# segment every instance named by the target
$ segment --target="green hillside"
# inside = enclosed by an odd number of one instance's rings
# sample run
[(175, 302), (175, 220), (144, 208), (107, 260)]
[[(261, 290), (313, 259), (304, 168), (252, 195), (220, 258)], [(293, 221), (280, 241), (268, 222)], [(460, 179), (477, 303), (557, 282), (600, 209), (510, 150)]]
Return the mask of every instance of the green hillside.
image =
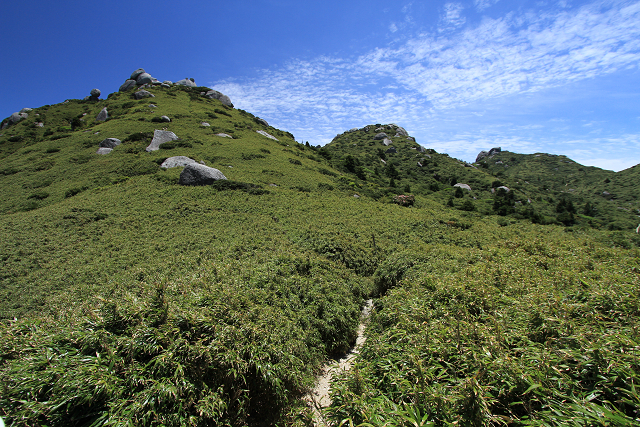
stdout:
[[(469, 164), (420, 146), (398, 125), (383, 125), (377, 124), (358, 129), (353, 129), (337, 136), (332, 142), (322, 149), (335, 167), (352, 177), (349, 183), (354, 189), (378, 199), (404, 192), (422, 196), (461, 210), (476, 211), (484, 215), (497, 214), (517, 219), (528, 219), (535, 223), (631, 231), (636, 228), (640, 219), (640, 202), (637, 195), (638, 173), (636, 166), (617, 173), (593, 167), (582, 166), (564, 156), (541, 153), (526, 155), (497, 150), (489, 156), (479, 158), (477, 163)], [(464, 184), (469, 187), (456, 190), (455, 184)], [(504, 194), (498, 187), (507, 187), (509, 194)], [(375, 139), (384, 132), (385, 138)]]
[[(332, 405), (323, 411), (328, 425), (637, 425), (640, 409), (637, 323), (640, 312), (640, 240), (633, 227), (637, 168), (615, 173), (578, 165), (560, 157), (502, 153), (472, 166), (422, 147), (393, 125), (375, 125), (343, 133), (325, 148), (298, 144), (290, 133), (268, 126), (264, 120), (205, 96), (209, 88), (156, 84), (146, 89), (156, 97), (135, 100), (134, 91), (113, 93), (103, 100), (73, 100), (28, 111), (28, 117), (0, 132), (0, 415), (9, 426), (204, 426), (313, 425), (312, 413), (304, 399), (324, 363), (352, 347), (365, 300), (373, 297), (375, 306), (367, 331), (368, 337), (354, 368), (333, 383)], [(160, 164), (177, 155), (220, 170), (227, 178), (208, 185), (179, 185), (182, 167), (163, 169)], [(147, 153), (156, 129), (174, 132), (179, 138)], [(122, 141), (107, 154), (96, 153), (106, 137)], [(102, 123), (94, 120), (105, 107), (111, 117)], [(588, 201), (595, 209), (590, 216), (580, 211)], [(373, 138), (384, 130), (391, 144)]]

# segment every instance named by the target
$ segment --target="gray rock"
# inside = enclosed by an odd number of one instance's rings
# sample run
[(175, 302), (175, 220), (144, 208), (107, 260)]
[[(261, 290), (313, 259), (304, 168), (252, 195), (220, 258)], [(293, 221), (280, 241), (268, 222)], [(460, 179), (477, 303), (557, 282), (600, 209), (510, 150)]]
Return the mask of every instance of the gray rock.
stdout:
[(152, 76), (150, 74), (146, 73), (142, 73), (137, 77), (136, 82), (137, 85), (151, 84), (153, 80)]
[(145, 90), (140, 90), (134, 93), (134, 95), (135, 99), (139, 99), (138, 100), (149, 97), (156, 97), (153, 94)]
[(157, 105), (153, 104), (149, 104), (148, 107), (151, 108), (157, 108)]
[(106, 147), (101, 147), (97, 150), (96, 154), (104, 155), (108, 154), (114, 149)]
[(187, 165), (196, 163), (196, 161), (188, 157), (184, 156), (175, 156), (166, 159), (160, 166), (162, 168), (169, 169), (167, 168), (183, 167)]
[(269, 127), (269, 125), (267, 121), (261, 118), (257, 117), (255, 119), (256, 123), (257, 122), (265, 126), (265, 127)]
[(171, 86), (171, 85), (164, 83), (163, 82), (160, 86), (164, 88), (170, 88)]
[(178, 137), (173, 132), (161, 130), (155, 130), (153, 139), (149, 145), (146, 149), (147, 152), (156, 151), (158, 150), (161, 144), (178, 139)]
[(40, 127), (40, 128), (44, 127), (44, 123), (42, 122), (36, 122), (35, 125), (36, 127)]
[(488, 151), (484, 151), (483, 149), (477, 156), (475, 162), (478, 162), (489, 155)]
[(392, 141), (390, 139), (386, 138), (384, 138), (382, 142), (385, 146), (388, 146), (392, 144)]
[(171, 120), (168, 116), (164, 115), (160, 117), (161, 122), (171, 122)]
[(256, 132), (266, 137), (276, 141), (280, 141), (277, 138), (262, 130), (261, 130), (256, 131)]
[(206, 127), (210, 127), (210, 124), (206, 122), (201, 122), (201, 126)]
[(387, 151), (386, 149), (386, 153), (393, 154), (397, 153), (397, 151), (395, 147), (390, 147)]
[(120, 140), (115, 138), (107, 138), (105, 139), (99, 143), (99, 147), (108, 148), (114, 148), (122, 143), (121, 142)]
[(457, 187), (471, 191), (471, 187), (467, 184), (460, 183), (456, 183), (453, 187)]
[(228, 138), (234, 139), (233, 138), (232, 136), (225, 133), (217, 133), (219, 134), (215, 134), (215, 136), (223, 137)]
[(25, 112), (21, 112), (20, 114), (19, 112), (19, 116), (23, 119), (25, 119), (29, 117), (29, 114)]
[(21, 108), (20, 113), (27, 113), (33, 110), (31, 109), (33, 108), (31, 108), (26, 107), (22, 109)]
[(482, 151), (477, 155), (476, 162), (478, 162), (484, 158), (487, 157), (491, 158), (492, 157), (496, 154), (500, 152), (501, 152), (501, 147), (495, 147), (488, 151)]
[(101, 91), (99, 89), (95, 88), (90, 91), (91, 98), (96, 98), (96, 99), (100, 97), (101, 93)]
[(180, 185), (209, 185), (218, 180), (225, 180), (227, 179), (222, 172), (217, 169), (196, 163), (191, 164), (187, 164), (184, 168), (180, 175), (179, 182)]
[(136, 87), (136, 80), (135, 80), (129, 79), (131, 80), (127, 80), (120, 86), (119, 90), (120, 92), (124, 92), (132, 89)]
[(107, 110), (106, 108), (107, 107), (103, 108), (97, 116), (96, 119), (96, 121), (105, 121), (110, 118)]
[(166, 80), (162, 82), (162, 84), (170, 86), (174, 83), (173, 82), (168, 80)]
[(410, 136), (409, 135), (406, 139), (413, 142), (416, 142), (415, 138)]
[(181, 85), (191, 87), (197, 87), (197, 86), (193, 80), (186, 78), (175, 82), (176, 85)]
[(132, 73), (130, 77), (130, 80), (134, 80), (135, 81), (141, 74), (145, 73), (145, 70), (143, 68), (139, 68)]
[(218, 100), (225, 105), (233, 108), (233, 105), (229, 97), (225, 95), (218, 91), (212, 90), (210, 90), (204, 95), (208, 98), (212, 99), (216, 99)]
[(397, 137), (402, 136), (406, 137), (410, 135), (408, 133), (404, 128), (400, 127), (397, 127), (396, 132), (397, 132), (395, 136)]
[(382, 131), (374, 136), (374, 140), (381, 140), (389, 137), (388, 136), (388, 135)]

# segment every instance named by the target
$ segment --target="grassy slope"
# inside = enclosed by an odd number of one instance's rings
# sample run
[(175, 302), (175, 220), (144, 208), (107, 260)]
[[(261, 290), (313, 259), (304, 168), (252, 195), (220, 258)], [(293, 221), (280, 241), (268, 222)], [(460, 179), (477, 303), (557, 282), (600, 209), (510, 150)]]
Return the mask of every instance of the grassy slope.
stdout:
[[(151, 89), (156, 98), (134, 102), (130, 93), (117, 93), (98, 103), (75, 101), (33, 110), (44, 120), (45, 128), (33, 128), (32, 117), (4, 131), (0, 141), (2, 199), (0, 203), (1, 317), (7, 320), (0, 329), (0, 412), (16, 425), (120, 425), (182, 425), (309, 424), (309, 413), (299, 401), (324, 359), (345, 349), (354, 339), (360, 306), (367, 295), (380, 296), (370, 343), (359, 371), (364, 377), (347, 378), (337, 390), (333, 419), (357, 418), (356, 412), (388, 414), (413, 403), (424, 412), (415, 389), (392, 386), (414, 378), (404, 367), (408, 358), (438, 367), (444, 354), (452, 354), (452, 336), (480, 328), (482, 340), (494, 341), (492, 325), (506, 318), (514, 325), (508, 336), (519, 336), (535, 307), (544, 319), (560, 316), (550, 302), (580, 294), (581, 317), (560, 318), (564, 328), (551, 338), (564, 338), (567, 324), (580, 328), (607, 327), (634, 346), (637, 308), (638, 256), (631, 233), (578, 228), (571, 234), (556, 226), (543, 227), (512, 219), (499, 226), (491, 211), (490, 185), (496, 177), (434, 152), (419, 154), (415, 142), (392, 138), (400, 153), (387, 158), (401, 173), (392, 189), (382, 167), (375, 174), (377, 146), (368, 135), (351, 132), (328, 147), (330, 162), (317, 150), (297, 144), (290, 134), (258, 124), (250, 114), (199, 96), (200, 88)], [(433, 421), (462, 419), (475, 402), (465, 403), (455, 384), (472, 381), (480, 359), (487, 372), (503, 372), (485, 360), (482, 341), (468, 341), (468, 359), (461, 360), (433, 387), (454, 391), (442, 413), (431, 415)], [(221, 169), (230, 180), (257, 185), (178, 187), (179, 169), (163, 171), (157, 166), (165, 157), (183, 154)], [(477, 209), (469, 212), (443, 206), (452, 195), (451, 180), (471, 184)], [(496, 404), (485, 392), (479, 404), (483, 409), (472, 413), (485, 418), (497, 413), (523, 419), (522, 408), (506, 411), (520, 385)], [(543, 389), (558, 392), (540, 395), (529, 417), (538, 419), (553, 397), (578, 398), (589, 387), (565, 388), (546, 382)], [(182, 138), (170, 148), (147, 154), (148, 133), (162, 126)], [(408, 209), (388, 202), (408, 184), (417, 195), (415, 207)], [(606, 399), (624, 398), (638, 369), (633, 365), (622, 373), (628, 380), (598, 387), (622, 387)], [(366, 182), (343, 170), (344, 155), (357, 156), (366, 169)], [(422, 321), (437, 322), (443, 348), (422, 340)], [(106, 156), (95, 155), (99, 141), (110, 136), (125, 141)], [(526, 352), (537, 352), (541, 346), (558, 346), (532, 338), (519, 342)], [(599, 338), (579, 332), (580, 352), (597, 344)], [(106, 105), (114, 119), (99, 124), (90, 120)], [(84, 127), (69, 129), (67, 121), (86, 112)], [(512, 345), (490, 353), (514, 359)], [(607, 352), (607, 359), (622, 365), (626, 355)], [(166, 125), (149, 121), (164, 113), (174, 120)], [(625, 301), (625, 316), (605, 301)], [(281, 140), (277, 143), (254, 132), (262, 128)], [(380, 380), (378, 366), (384, 362), (389, 375)], [(391, 389), (378, 386), (384, 378), (394, 378)], [(449, 316), (465, 323), (463, 329), (446, 320)], [(418, 347), (436, 356), (412, 355)], [(415, 167), (416, 154), (430, 166)], [(213, 136), (218, 132), (233, 134), (234, 140)], [(521, 367), (534, 376), (536, 364)], [(583, 279), (594, 296), (585, 295)], [(550, 358), (549, 369), (560, 365)]]

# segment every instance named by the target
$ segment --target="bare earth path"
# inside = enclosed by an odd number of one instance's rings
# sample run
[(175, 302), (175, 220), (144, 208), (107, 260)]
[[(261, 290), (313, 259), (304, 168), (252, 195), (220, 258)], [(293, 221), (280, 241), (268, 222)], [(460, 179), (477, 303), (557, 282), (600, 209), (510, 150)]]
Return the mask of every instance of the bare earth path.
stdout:
[(328, 426), (321, 414), (321, 409), (329, 406), (331, 402), (329, 392), (333, 375), (335, 373), (346, 371), (350, 369), (357, 354), (365, 341), (364, 332), (368, 318), (373, 306), (373, 300), (367, 300), (361, 314), (361, 320), (358, 329), (356, 343), (345, 356), (324, 366), (319, 376), (315, 387), (305, 398), (313, 411), (315, 424), (317, 426)]

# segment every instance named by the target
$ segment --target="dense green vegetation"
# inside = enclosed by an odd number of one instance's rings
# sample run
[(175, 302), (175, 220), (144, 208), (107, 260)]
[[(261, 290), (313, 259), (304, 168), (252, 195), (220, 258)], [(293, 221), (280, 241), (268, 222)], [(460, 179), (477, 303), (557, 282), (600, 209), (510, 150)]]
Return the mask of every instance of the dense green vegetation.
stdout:
[[(334, 424), (393, 425), (540, 425), (629, 425), (638, 424), (638, 329), (640, 272), (639, 239), (635, 231), (635, 168), (618, 173), (582, 168), (592, 181), (579, 180), (559, 167), (581, 168), (565, 162), (558, 167), (563, 180), (571, 179), (571, 193), (555, 178), (546, 182), (530, 177), (541, 157), (516, 157), (508, 169), (485, 163), (472, 166), (420, 146), (405, 136), (395, 136), (395, 125), (384, 126), (397, 152), (373, 139), (380, 125), (344, 133), (322, 148), (297, 143), (289, 133), (268, 126), (249, 113), (200, 96), (206, 88), (149, 88), (157, 96), (138, 101), (130, 93), (116, 93), (101, 101), (72, 101), (33, 109), (28, 118), (0, 132), (0, 302), (0, 415), (10, 426), (195, 425), (311, 425), (311, 413), (302, 400), (323, 363), (348, 349), (354, 342), (361, 308), (368, 297), (376, 299), (366, 342), (355, 369), (339, 378), (326, 414)], [(164, 170), (158, 166), (169, 156), (187, 156), (221, 170), (229, 180), (198, 187), (178, 186), (179, 168)], [(155, 131), (164, 126), (180, 138), (149, 154), (145, 150)], [(123, 142), (107, 155), (96, 154), (100, 141), (111, 136)], [(617, 182), (611, 201), (603, 201), (595, 182)], [(93, 120), (104, 106), (112, 117), (104, 123)], [(153, 120), (162, 115), (171, 117), (170, 124)], [(452, 186), (457, 183), (469, 184), (471, 191)], [(279, 141), (256, 133), (265, 130)]]

